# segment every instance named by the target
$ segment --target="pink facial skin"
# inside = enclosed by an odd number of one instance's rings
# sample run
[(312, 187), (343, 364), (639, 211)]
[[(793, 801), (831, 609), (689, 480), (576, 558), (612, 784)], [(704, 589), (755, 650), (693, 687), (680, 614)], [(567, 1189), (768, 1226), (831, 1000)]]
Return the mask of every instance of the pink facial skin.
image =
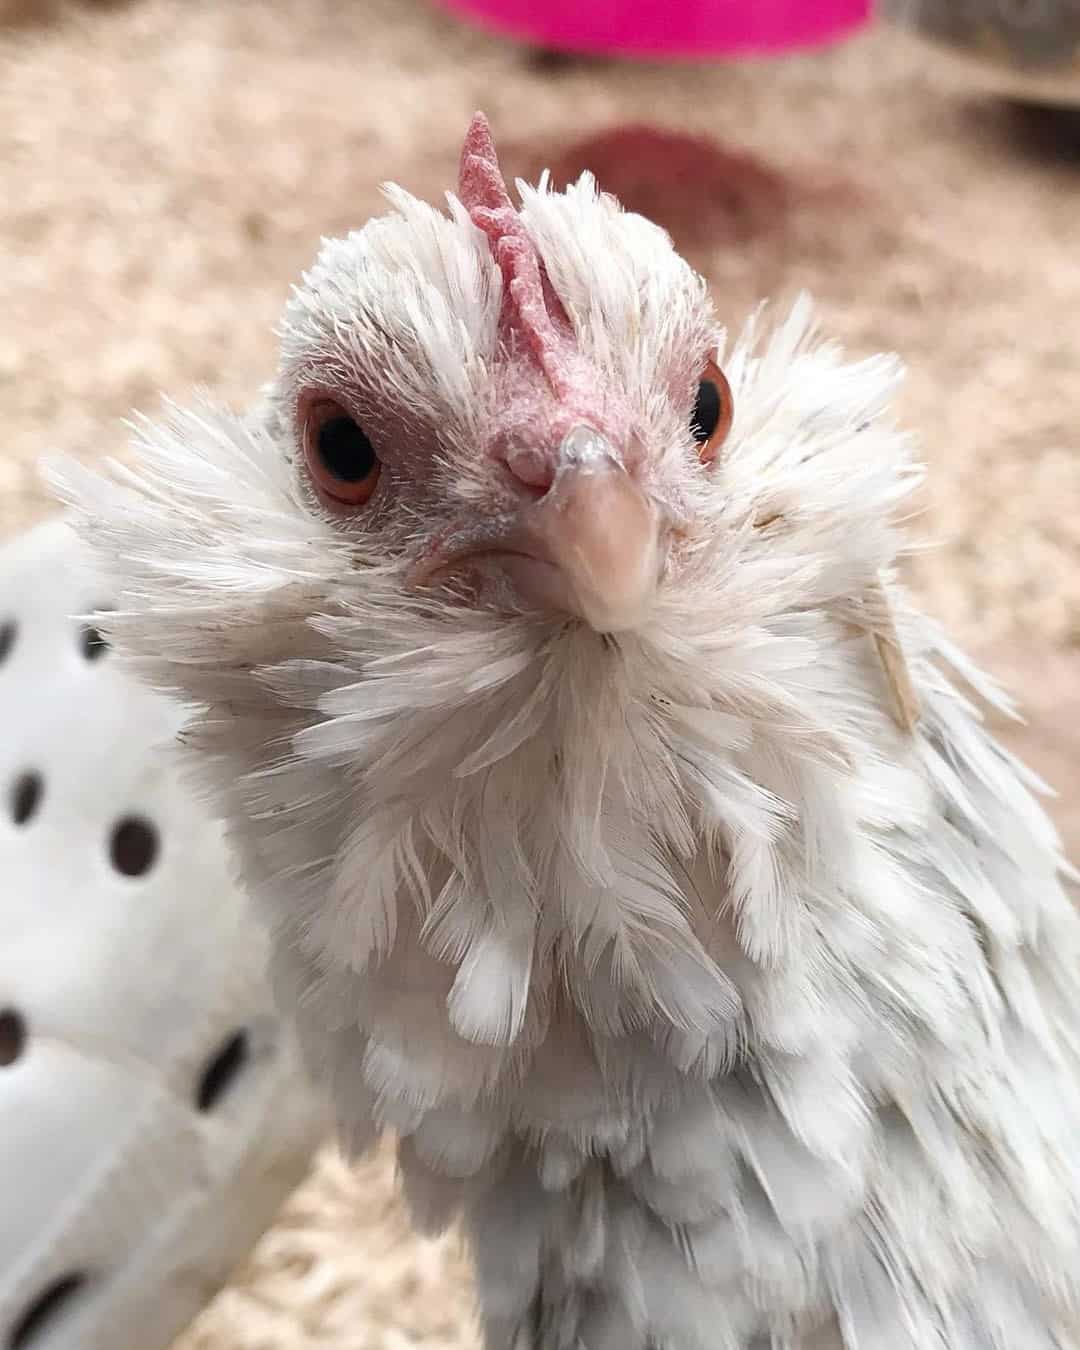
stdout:
[[(521, 217), (507, 193), (486, 119), (477, 113), (466, 137), (461, 158), (458, 198), (485, 239), (502, 278), (497, 358), (491, 373), (495, 418), (475, 447), (481, 490), (418, 540), (413, 527), (423, 492), (434, 493), (435, 510), (454, 495), (439, 500), (437, 431), (421, 419), (410, 429), (390, 398), (379, 407), (365, 397), (362, 377), (343, 381), (313, 369), (302, 378), (295, 412), (309, 480), (323, 508), (339, 518), (361, 514), (402, 541), (406, 579), (413, 588), (450, 587), (459, 597), (582, 620), (597, 631), (614, 633), (638, 627), (646, 618), (681, 518), (678, 504), (655, 492), (641, 431), (627, 397), (605, 383), (582, 348)], [(323, 448), (311, 418), (326, 414), (327, 424), (353, 427), (351, 473), (336, 473)]]

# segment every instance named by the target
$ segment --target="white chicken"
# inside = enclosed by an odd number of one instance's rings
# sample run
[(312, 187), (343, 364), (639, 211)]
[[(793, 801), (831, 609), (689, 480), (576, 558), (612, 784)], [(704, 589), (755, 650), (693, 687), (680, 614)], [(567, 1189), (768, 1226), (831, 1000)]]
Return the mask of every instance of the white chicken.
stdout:
[(892, 574), (904, 546), (895, 518), (920, 475), (889, 412), (899, 367), (884, 357), (852, 364), (815, 335), (805, 302), (769, 335), (725, 340), (702, 284), (661, 231), (581, 180), (563, 194), (519, 184), (520, 210), (506, 194), (485, 120), (476, 117), (465, 141), (459, 189), (445, 214), (390, 188), (391, 214), (324, 248), (285, 311), (280, 370), (257, 409), (239, 417), (205, 402), (140, 429), (135, 470), (63, 471), (65, 488), (120, 600), (99, 622), (136, 672), (194, 705), (185, 739), (231, 826), (246, 876), (272, 927), (277, 984), (334, 1099), (347, 1146), (362, 1150), (384, 1126), (398, 1132), (405, 1190), (418, 1224), (439, 1230), (460, 1215), (473, 1247), (486, 1344), (499, 1350), (1060, 1350), (1075, 1346), (1080, 1253), (1079, 925), (1065, 893), (1057, 840), (1025, 771), (992, 742), (955, 680), (1000, 703), (1000, 695), (909, 602)]

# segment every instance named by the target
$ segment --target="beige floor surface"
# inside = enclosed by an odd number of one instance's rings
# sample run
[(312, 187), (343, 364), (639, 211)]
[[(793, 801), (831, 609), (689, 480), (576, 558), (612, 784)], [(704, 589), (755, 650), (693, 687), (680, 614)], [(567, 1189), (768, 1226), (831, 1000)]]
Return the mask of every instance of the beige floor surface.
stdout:
[[(122, 416), (203, 383), (241, 404), (272, 368), (272, 327), (290, 281), (309, 260), (319, 235), (356, 225), (378, 206), (377, 184), (390, 176), (425, 194), (449, 186), (464, 121), (477, 105), (492, 116), (510, 170), (573, 162), (576, 139), (638, 121), (716, 138), (754, 158), (726, 160), (703, 146), (638, 147), (649, 171), (633, 170), (625, 141), (599, 139), (606, 181), (659, 214), (711, 281), (724, 318), (735, 323), (762, 297), (814, 291), (827, 326), (858, 353), (893, 347), (912, 367), (903, 407), (932, 467), (922, 528), (935, 545), (920, 561), (918, 582), (933, 607), (1013, 681), (1032, 714), (1032, 727), (1012, 739), (1064, 789), (1059, 819), (1080, 849), (1080, 149), (1030, 135), (997, 105), (955, 97), (919, 48), (885, 30), (828, 53), (768, 66), (661, 67), (535, 62), (511, 45), (462, 28), (418, 0), (136, 0), (128, 4), (51, 5), (45, 0), (0, 0), (0, 535), (49, 510), (33, 474), (38, 453), (60, 447), (88, 458), (123, 447)], [(413, 1242), (392, 1194), (392, 1167), (384, 1154), (352, 1176), (329, 1152), (245, 1269), (182, 1341), (182, 1350), (438, 1350), (473, 1345), (467, 1284), (454, 1243)]]

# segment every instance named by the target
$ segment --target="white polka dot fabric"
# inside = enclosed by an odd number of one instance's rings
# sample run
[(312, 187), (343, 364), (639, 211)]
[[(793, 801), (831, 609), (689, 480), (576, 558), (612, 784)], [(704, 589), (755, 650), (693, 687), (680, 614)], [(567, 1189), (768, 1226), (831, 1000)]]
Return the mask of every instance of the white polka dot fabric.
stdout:
[(110, 658), (108, 646), (76, 617), (110, 603), (93, 585), (78, 543), (63, 521), (52, 521), (0, 549), (0, 1350), (157, 1350), (168, 1345), (246, 1254), (305, 1171), (325, 1128), (325, 1113), (300, 1070), (292, 1041), (274, 1011), (264, 976), (264, 938), (233, 881), (220, 830), (183, 787), (173, 757), (179, 710), (131, 681)]

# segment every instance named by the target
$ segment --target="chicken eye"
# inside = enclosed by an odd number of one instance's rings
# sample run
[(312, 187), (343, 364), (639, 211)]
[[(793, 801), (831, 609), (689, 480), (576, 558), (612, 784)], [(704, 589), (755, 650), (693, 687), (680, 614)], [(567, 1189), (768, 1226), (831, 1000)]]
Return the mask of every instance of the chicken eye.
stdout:
[(730, 387), (726, 378), (715, 362), (710, 359), (701, 374), (690, 422), (692, 435), (699, 448), (699, 458), (703, 464), (712, 463), (730, 430), (733, 418), (733, 401)]
[(316, 486), (322, 495), (339, 504), (360, 506), (371, 497), (377, 484), (381, 467), (377, 452), (365, 431), (346, 409), (331, 399), (319, 399), (310, 404), (304, 417), (303, 436), (305, 459)]

